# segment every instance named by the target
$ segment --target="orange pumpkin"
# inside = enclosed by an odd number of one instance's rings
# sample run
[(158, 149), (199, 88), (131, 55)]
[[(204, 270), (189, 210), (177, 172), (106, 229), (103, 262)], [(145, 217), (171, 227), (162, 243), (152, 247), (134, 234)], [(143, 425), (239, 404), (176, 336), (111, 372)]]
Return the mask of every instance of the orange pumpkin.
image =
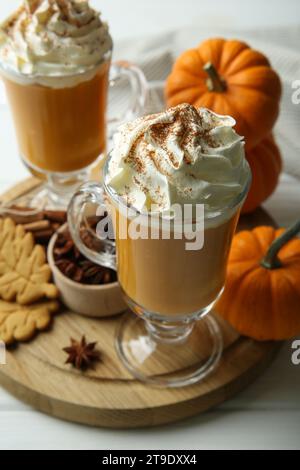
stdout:
[(234, 236), (228, 263), (227, 278), (224, 292), (216, 307), (217, 312), (223, 317), (237, 330), (243, 335), (249, 336), (257, 340), (281, 340), (291, 338), (296, 335), (300, 334), (300, 239), (294, 237), (300, 230), (300, 221), (288, 230), (262, 226), (250, 231), (242, 231)]
[(268, 60), (263, 54), (250, 48), (246, 43), (236, 40), (228, 40), (217, 38), (204, 41), (195, 49), (188, 50), (179, 57), (174, 65), (173, 69), (167, 80), (165, 92), (168, 106), (175, 106), (184, 102), (192, 104), (196, 107), (206, 107), (219, 114), (231, 115), (237, 122), (236, 129), (239, 134), (245, 137), (246, 145), (249, 150), (257, 145), (271, 130), (278, 116), (281, 91), (281, 82), (276, 72), (272, 69)]
[(278, 147), (271, 133), (268, 137), (263, 140), (254, 148), (252, 150), (246, 151), (246, 156), (252, 172), (252, 183), (246, 200), (242, 209), (242, 213), (252, 212), (254, 210), (260, 205), (272, 194), (276, 187), (278, 182), (282, 167), (281, 155)]

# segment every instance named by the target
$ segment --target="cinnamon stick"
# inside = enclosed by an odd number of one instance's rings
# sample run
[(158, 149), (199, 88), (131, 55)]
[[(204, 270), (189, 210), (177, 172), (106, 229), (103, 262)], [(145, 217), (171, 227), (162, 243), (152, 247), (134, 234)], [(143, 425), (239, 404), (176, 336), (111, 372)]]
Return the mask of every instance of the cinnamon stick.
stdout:
[(43, 210), (44, 215), (44, 219), (45, 218), (50, 221), (53, 222), (61, 224), (65, 223), (67, 220), (67, 216), (66, 211), (57, 211), (45, 210), (44, 212)]
[(25, 230), (26, 231), (34, 233), (35, 232), (40, 232), (52, 227), (49, 220), (40, 220), (42, 221), (38, 221), (30, 223), (24, 224), (23, 227)]

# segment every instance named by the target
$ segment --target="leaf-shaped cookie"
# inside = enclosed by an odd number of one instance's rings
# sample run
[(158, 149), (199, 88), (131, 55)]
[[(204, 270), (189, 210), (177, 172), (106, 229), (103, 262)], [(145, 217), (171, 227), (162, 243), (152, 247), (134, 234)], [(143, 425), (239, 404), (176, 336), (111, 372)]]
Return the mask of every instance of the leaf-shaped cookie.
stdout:
[(45, 301), (29, 306), (21, 306), (16, 303), (6, 302), (0, 299), (0, 338), (7, 346), (17, 341), (21, 342), (30, 340), (37, 331), (45, 330), (50, 324), (52, 316), (59, 308), (59, 303), (56, 301)]
[(58, 291), (55, 285), (49, 282), (51, 275), (51, 270), (46, 261), (46, 256), (44, 248), (34, 243), (34, 239), (31, 233), (26, 233), (24, 229), (21, 225), (17, 225), (9, 218), (0, 220), (0, 298), (9, 301), (15, 300), (22, 305), (27, 305), (32, 303), (45, 297), (51, 299), (58, 297)]

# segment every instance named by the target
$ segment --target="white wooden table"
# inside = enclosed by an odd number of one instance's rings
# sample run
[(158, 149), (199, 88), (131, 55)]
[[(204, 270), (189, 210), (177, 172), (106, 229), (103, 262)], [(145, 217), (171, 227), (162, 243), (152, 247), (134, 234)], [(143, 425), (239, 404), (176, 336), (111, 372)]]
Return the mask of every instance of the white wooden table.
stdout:
[[(179, 449), (300, 448), (300, 366), (293, 365), (291, 361), (291, 342), (287, 342), (269, 369), (249, 388), (217, 409), (189, 420), (177, 424), (146, 430), (133, 430), (127, 431), (96, 429), (60, 421), (37, 412), (13, 398), (0, 388), (0, 449), (7, 449), (156, 449)], [(295, 9), (299, 4), (298, 0), (289, 0), (288, 4), (282, 0), (241, 2), (234, 0), (197, 1), (193, 0), (152, 0), (148, 2), (136, 0), (112, 0), (105, 2), (95, 0), (94, 4), (104, 12), (106, 18), (110, 20), (114, 36), (117, 40), (172, 29), (197, 20), (200, 28), (201, 23), (222, 24), (235, 28), (239, 26), (252, 27), (263, 24), (274, 25), (295, 25), (299, 20), (299, 15), (295, 15)], [(0, 192), (27, 175), (26, 171), (19, 160), (10, 116), (1, 96), (2, 90), (0, 90)], [(300, 197), (300, 181), (283, 174), (279, 188), (265, 206), (279, 224), (287, 225), (299, 217)], [(0, 17), (3, 18), (19, 1), (11, 0), (0, 4)], [(160, 14), (156, 13), (160, 7)]]

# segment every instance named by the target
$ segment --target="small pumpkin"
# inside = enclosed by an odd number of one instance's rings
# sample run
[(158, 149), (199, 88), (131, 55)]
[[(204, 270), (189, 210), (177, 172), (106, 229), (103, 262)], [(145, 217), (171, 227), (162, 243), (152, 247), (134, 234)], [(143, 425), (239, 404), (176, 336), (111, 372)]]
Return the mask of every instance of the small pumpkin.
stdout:
[(237, 40), (227, 40), (219, 38), (205, 40), (197, 48), (188, 50), (181, 55), (175, 63), (172, 71), (167, 80), (165, 90), (167, 106), (175, 106), (184, 102), (192, 104), (196, 107), (206, 107), (219, 114), (231, 115), (237, 122), (236, 129), (239, 134), (245, 137), (246, 145), (248, 149), (255, 147), (271, 130), (278, 116), (281, 93), (281, 83), (278, 75), (271, 67), (267, 58), (261, 53), (252, 49), (244, 42)]
[(242, 209), (242, 213), (248, 213), (253, 211), (265, 201), (274, 191), (277, 185), (282, 168), (281, 154), (271, 133), (254, 148), (246, 152), (246, 156), (252, 172), (252, 183), (246, 200)]
[(300, 230), (300, 221), (287, 230), (264, 226), (257, 227), (251, 231), (241, 231), (234, 237), (229, 257), (225, 289), (216, 307), (216, 311), (230, 323), (240, 334), (248, 336), (258, 340), (284, 340), (300, 334), (300, 239), (294, 237)]

